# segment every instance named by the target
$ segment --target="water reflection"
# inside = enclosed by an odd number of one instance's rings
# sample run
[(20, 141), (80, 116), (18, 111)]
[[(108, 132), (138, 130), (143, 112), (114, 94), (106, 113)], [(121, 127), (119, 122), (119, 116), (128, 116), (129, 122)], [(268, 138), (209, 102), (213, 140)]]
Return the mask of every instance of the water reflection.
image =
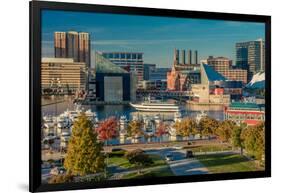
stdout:
[[(94, 112), (96, 112), (99, 120), (105, 119), (111, 116), (115, 116), (119, 119), (122, 116), (126, 116), (127, 120), (132, 120), (133, 117), (137, 117), (141, 119), (146, 118), (151, 118), (153, 121), (156, 115), (163, 121), (169, 121), (174, 120), (174, 113), (164, 112), (141, 112), (137, 111), (129, 105), (83, 105), (82, 108), (86, 109), (84, 110), (90, 109)], [(75, 106), (72, 102), (72, 97), (49, 97), (47, 98), (42, 98), (42, 115), (58, 115), (62, 113), (67, 109), (74, 110)], [(218, 120), (223, 120), (223, 106), (203, 106), (191, 104), (187, 104), (184, 109), (181, 113), (183, 117), (192, 117), (194, 118), (203, 111), (209, 116), (214, 118)], [(107, 145), (118, 144), (122, 144), (139, 143), (158, 142), (162, 142), (178, 140), (182, 140), (181, 138), (171, 139), (172, 136), (168, 135), (165, 135), (161, 137), (151, 136), (143, 136), (137, 139), (124, 138), (120, 138), (114, 139), (107, 141)]]
[[(83, 105), (84, 110), (90, 109), (95, 112), (100, 120), (107, 118), (111, 116), (120, 117), (124, 115), (128, 119), (132, 119), (133, 116), (138, 116), (142, 117), (145, 116), (152, 117), (160, 113), (154, 112), (139, 112), (137, 111), (129, 105)], [(49, 97), (47, 98), (42, 98), (42, 115), (58, 115), (62, 113), (67, 109), (71, 110), (75, 109), (75, 105), (72, 102), (72, 97), (61, 97), (53, 98)], [(202, 111), (205, 111), (207, 115), (214, 118), (218, 120), (223, 120), (223, 106), (215, 105), (201, 105), (187, 104), (184, 109), (182, 113), (183, 117), (196, 117), (196, 115)], [(175, 113), (164, 112), (160, 112), (161, 119), (166, 120), (173, 119)]]

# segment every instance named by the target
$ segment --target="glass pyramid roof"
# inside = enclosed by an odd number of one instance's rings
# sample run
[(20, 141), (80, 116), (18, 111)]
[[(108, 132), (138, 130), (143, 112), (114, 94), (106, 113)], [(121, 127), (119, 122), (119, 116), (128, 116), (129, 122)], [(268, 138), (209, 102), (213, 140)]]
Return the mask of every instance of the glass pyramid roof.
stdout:
[(211, 67), (206, 64), (203, 64), (204, 71), (206, 72), (207, 77), (209, 81), (225, 81), (226, 79), (225, 77), (216, 71)]
[(100, 54), (97, 52), (95, 52), (95, 63), (96, 73), (128, 73), (127, 71), (113, 63), (109, 60), (105, 58)]

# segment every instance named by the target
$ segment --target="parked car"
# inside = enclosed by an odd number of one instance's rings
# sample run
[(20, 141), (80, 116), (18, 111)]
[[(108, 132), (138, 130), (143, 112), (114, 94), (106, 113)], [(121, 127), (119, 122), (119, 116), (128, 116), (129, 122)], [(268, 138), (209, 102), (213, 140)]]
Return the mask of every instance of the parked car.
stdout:
[(173, 161), (173, 155), (172, 154), (168, 154), (165, 156), (165, 160), (168, 161)]
[(192, 151), (188, 150), (186, 152), (186, 158), (193, 158), (194, 156)]

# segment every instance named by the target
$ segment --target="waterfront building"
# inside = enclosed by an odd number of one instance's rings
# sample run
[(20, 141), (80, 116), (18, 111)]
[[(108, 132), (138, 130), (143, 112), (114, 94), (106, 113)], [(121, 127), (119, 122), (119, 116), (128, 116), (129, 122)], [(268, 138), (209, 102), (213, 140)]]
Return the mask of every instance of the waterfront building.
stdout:
[(238, 81), (244, 82), (242, 83), (245, 84), (247, 83), (247, 70), (239, 69), (230, 69), (225, 71), (223, 71), (222, 74), (224, 76), (229, 80)]
[(79, 90), (86, 90), (86, 71), (85, 73), (86, 65), (84, 62), (76, 62), (71, 58), (42, 58), (41, 63), (41, 84), (42, 92), (48, 94), (46, 93), (59, 94), (68, 94), (73, 93)]
[(230, 99), (237, 98), (241, 97), (242, 93), (242, 82), (240, 81), (234, 81), (228, 80), (222, 75), (213, 69), (213, 68), (206, 64), (201, 64), (201, 83), (199, 84), (192, 84), (191, 87), (191, 91), (193, 94), (193, 101), (195, 102), (207, 104), (228, 104), (230, 101)]
[(88, 88), (87, 99), (91, 101), (97, 100), (96, 99), (96, 92), (97, 86), (96, 82), (95, 71), (92, 69), (91, 69), (87, 72), (89, 73), (88, 78)]
[(183, 74), (179, 71), (176, 70), (174, 66), (173, 67), (171, 71), (167, 73), (167, 90), (176, 91), (182, 91), (187, 90), (187, 76)]
[(150, 72), (149, 76), (149, 80), (155, 80), (153, 81), (162, 80), (166, 80), (167, 78), (167, 72), (171, 71), (171, 68), (155, 68)]
[(167, 88), (167, 81), (165, 80), (145, 80), (141, 81), (141, 88), (145, 90), (166, 90)]
[(264, 71), (265, 69), (265, 44), (263, 40), (259, 39), (254, 41), (242, 42), (236, 43), (236, 66), (243, 69), (248, 70), (248, 81), (251, 80), (252, 76), (258, 72), (260, 71)]
[(230, 120), (235, 122), (238, 124), (245, 123), (248, 125), (256, 125), (264, 121), (265, 119), (265, 113), (264, 108), (255, 103), (241, 102), (234, 102), (230, 104), (229, 107), (225, 107), (224, 114), (224, 119), (226, 120)]
[(105, 58), (101, 54), (96, 52), (95, 57), (95, 62), (97, 90), (96, 93), (98, 100), (108, 102), (124, 102), (135, 101), (136, 97), (136, 84), (137, 80), (134, 74), (127, 71)]
[(233, 69), (232, 66), (232, 60), (229, 59), (225, 57), (217, 57), (209, 56), (209, 58), (207, 60), (207, 64), (213, 68), (216, 71), (221, 74), (229, 80), (242, 81), (245, 85), (247, 82), (247, 70), (241, 69)]
[(74, 62), (82, 62), (86, 63), (86, 67), (90, 68), (91, 62), (90, 64), (91, 51), (90, 34), (85, 32), (82, 32), (71, 31), (67, 32), (54, 32), (54, 46), (55, 58), (73, 58)]
[(138, 79), (138, 81), (142, 81), (143, 79), (143, 66), (144, 68), (143, 59), (143, 53), (139, 52), (99, 52), (102, 56), (110, 61), (116, 65), (122, 68), (128, 72), (130, 72), (135, 73)]
[(144, 71), (143, 74), (143, 80), (149, 80), (150, 78), (150, 76), (151, 72), (155, 71), (156, 67), (156, 64), (144, 64), (143, 71)]

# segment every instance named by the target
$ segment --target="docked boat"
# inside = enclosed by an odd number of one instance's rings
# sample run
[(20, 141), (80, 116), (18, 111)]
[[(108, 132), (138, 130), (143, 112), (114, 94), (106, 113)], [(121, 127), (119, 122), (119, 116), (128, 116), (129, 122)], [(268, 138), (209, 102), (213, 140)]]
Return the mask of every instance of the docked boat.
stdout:
[(179, 112), (181, 111), (181, 107), (177, 104), (173, 102), (167, 102), (156, 100), (151, 100), (140, 103), (130, 103), (131, 106), (135, 108), (135, 109), (139, 111), (152, 112)]

